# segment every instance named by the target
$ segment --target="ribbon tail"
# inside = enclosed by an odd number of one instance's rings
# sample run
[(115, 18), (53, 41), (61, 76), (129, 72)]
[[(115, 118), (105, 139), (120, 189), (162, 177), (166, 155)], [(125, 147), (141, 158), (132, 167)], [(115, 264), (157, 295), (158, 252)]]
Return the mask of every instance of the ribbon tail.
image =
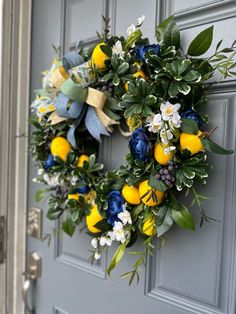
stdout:
[(97, 114), (94, 108), (90, 106), (89, 106), (85, 119), (85, 123), (86, 127), (89, 132), (94, 138), (100, 142), (101, 142), (101, 135), (104, 135), (109, 136), (109, 134), (97, 115)]
[(83, 105), (81, 105), (82, 109), (81, 112), (74, 125), (72, 125), (67, 133), (67, 139), (70, 143), (75, 150), (77, 147), (77, 145), (75, 135), (76, 130), (78, 126), (81, 122), (87, 110), (87, 106)]

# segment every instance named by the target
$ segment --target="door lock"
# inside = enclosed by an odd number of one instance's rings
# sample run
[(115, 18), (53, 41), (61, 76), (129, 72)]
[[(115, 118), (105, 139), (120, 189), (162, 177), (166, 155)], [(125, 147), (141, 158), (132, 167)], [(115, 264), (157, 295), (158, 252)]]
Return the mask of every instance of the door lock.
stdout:
[(29, 304), (28, 303), (28, 293), (30, 289), (32, 283), (36, 281), (37, 279), (41, 277), (41, 258), (37, 252), (28, 253), (27, 262), (26, 268), (25, 277), (26, 278), (23, 284), (22, 293), (22, 295), (25, 306), (27, 313), (32, 314), (34, 313), (34, 310), (30, 308)]
[(41, 239), (42, 235), (42, 210), (38, 208), (30, 208), (28, 212), (27, 232), (29, 235), (36, 238), (37, 239)]

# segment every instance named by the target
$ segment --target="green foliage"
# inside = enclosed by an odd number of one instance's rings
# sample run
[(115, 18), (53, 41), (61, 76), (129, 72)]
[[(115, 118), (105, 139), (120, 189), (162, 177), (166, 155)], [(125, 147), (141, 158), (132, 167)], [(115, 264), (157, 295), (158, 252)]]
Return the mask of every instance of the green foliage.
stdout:
[(199, 56), (205, 53), (210, 47), (212, 42), (213, 36), (213, 26), (210, 27), (200, 32), (194, 39), (189, 46), (187, 54), (191, 55), (192, 56)]
[(73, 236), (75, 229), (76, 225), (73, 221), (71, 216), (68, 215), (66, 219), (67, 220), (64, 220), (62, 224), (62, 228), (65, 233), (71, 237)]
[(182, 228), (193, 230), (195, 230), (195, 225), (192, 214), (190, 212), (184, 205), (179, 202), (172, 202), (172, 207), (173, 205), (172, 212), (172, 216), (177, 225), (181, 227)]
[(112, 271), (118, 264), (121, 260), (125, 252), (127, 244), (127, 240), (126, 242), (119, 245), (115, 253), (114, 254), (109, 266), (107, 270), (108, 275), (110, 276)]
[(211, 140), (212, 139), (207, 138), (203, 138), (202, 140), (201, 138), (201, 141), (205, 149), (213, 153), (224, 155), (228, 155), (233, 153), (233, 150), (228, 150), (223, 148)]
[(157, 220), (156, 218), (157, 224), (157, 236), (160, 237), (164, 235), (172, 226), (174, 221), (172, 214), (172, 210), (170, 206), (165, 205), (158, 208), (160, 209), (157, 212)]
[(159, 25), (156, 29), (156, 36), (158, 43), (163, 44), (167, 46), (175, 46), (176, 50), (180, 47), (180, 33), (176, 23), (174, 22), (174, 18), (175, 17), (171, 16), (165, 20), (159, 24)]
[(197, 123), (193, 119), (187, 118), (182, 118), (181, 121), (182, 121), (181, 126), (181, 131), (189, 134), (196, 134), (194, 135), (198, 134), (198, 127)]
[(157, 104), (157, 97), (152, 94), (153, 90), (153, 85), (148, 84), (143, 78), (138, 78), (133, 82), (129, 81), (128, 86), (128, 93), (124, 94), (120, 103), (121, 108), (125, 108), (124, 115), (125, 118), (138, 114), (143, 116), (146, 117), (153, 113), (152, 108), (155, 108)]
[(205, 180), (208, 176), (208, 172), (210, 168), (206, 161), (207, 156), (203, 153), (199, 153), (185, 160), (181, 160), (181, 164), (179, 167), (176, 171), (176, 183), (177, 190), (181, 191), (184, 187), (185, 187), (189, 188), (193, 186), (195, 180), (196, 181), (205, 184), (206, 182)]

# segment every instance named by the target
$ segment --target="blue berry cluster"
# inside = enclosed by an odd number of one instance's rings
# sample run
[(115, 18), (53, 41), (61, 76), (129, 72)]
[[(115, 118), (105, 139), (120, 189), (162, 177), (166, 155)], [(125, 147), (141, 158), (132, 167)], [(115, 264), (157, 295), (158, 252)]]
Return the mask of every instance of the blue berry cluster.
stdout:
[(168, 166), (164, 167), (161, 168), (156, 176), (156, 178), (162, 180), (168, 187), (172, 188), (174, 184), (175, 180), (175, 169), (179, 168), (177, 167), (179, 166), (172, 161), (169, 161)]

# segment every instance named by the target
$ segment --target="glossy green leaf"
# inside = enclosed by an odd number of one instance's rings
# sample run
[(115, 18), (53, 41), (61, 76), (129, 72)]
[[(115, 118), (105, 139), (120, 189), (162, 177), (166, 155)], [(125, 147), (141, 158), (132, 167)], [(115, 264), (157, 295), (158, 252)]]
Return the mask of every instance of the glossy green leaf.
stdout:
[(72, 220), (70, 216), (69, 215), (65, 221), (63, 221), (62, 226), (63, 231), (71, 237), (72, 237), (72, 236), (74, 233), (76, 225), (75, 224)]
[(110, 46), (108, 45), (100, 45), (100, 49), (101, 49), (103, 53), (109, 57), (113, 56), (112, 55), (112, 50)]
[(178, 202), (176, 207), (172, 209), (172, 214), (173, 218), (177, 225), (178, 225), (182, 228), (193, 230), (195, 230), (195, 225), (192, 214), (189, 211), (183, 204), (179, 203)]
[(121, 243), (123, 244), (120, 244), (113, 256), (113, 257), (107, 270), (108, 275), (110, 276), (110, 275), (112, 271), (118, 264), (122, 258), (125, 252), (126, 248), (126, 243)]
[(167, 18), (167, 19), (160, 23), (160, 24), (156, 29), (156, 36), (157, 40), (159, 43), (163, 43), (167, 46), (175, 46), (177, 51), (180, 45), (180, 33), (177, 25), (174, 21), (174, 17), (172, 16), (171, 16)]
[(190, 134), (196, 134), (194, 135), (198, 134), (198, 126), (197, 122), (192, 119), (188, 118), (182, 118), (181, 129), (182, 132)]
[(170, 229), (173, 224), (174, 221), (172, 215), (172, 210), (166, 206), (161, 206), (157, 214), (157, 236), (160, 237), (164, 234)]
[(189, 46), (187, 54), (191, 55), (192, 56), (199, 56), (203, 54), (208, 50), (211, 45), (213, 36), (213, 26), (212, 26), (208, 28), (199, 33), (194, 39)]
[(224, 155), (228, 155), (233, 153), (235, 151), (231, 150), (228, 150), (223, 148), (208, 138), (204, 138), (201, 140), (203, 145), (205, 149), (213, 153)]

